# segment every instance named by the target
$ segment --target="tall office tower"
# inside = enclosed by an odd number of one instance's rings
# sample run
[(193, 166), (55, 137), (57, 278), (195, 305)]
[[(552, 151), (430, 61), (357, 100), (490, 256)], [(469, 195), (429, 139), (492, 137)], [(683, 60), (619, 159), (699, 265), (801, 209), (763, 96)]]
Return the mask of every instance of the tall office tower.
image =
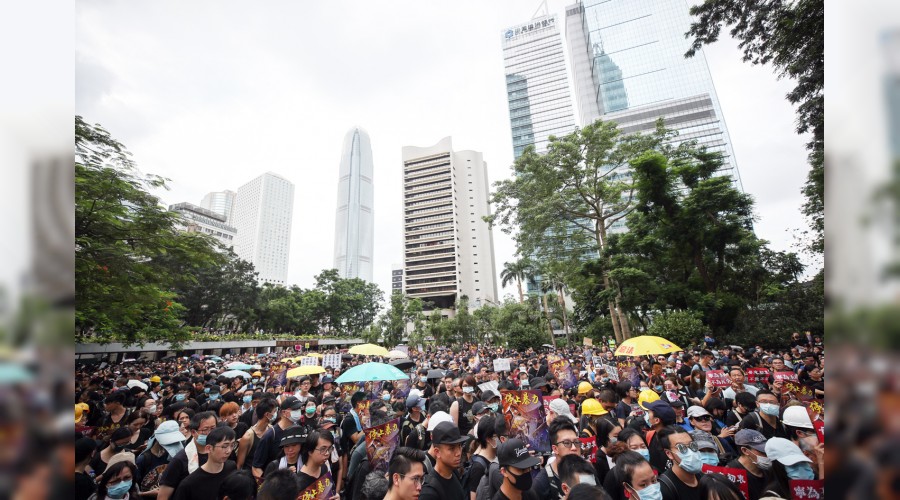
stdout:
[(576, 127), (565, 62), (565, 55), (556, 15), (544, 15), (502, 31), (502, 41), (514, 155), (517, 159), (528, 145), (534, 145), (537, 152), (545, 152), (549, 135), (561, 137), (571, 133)]
[(432, 147), (402, 147), (402, 158), (404, 169), (404, 243), (403, 289), (407, 296), (420, 298), (431, 303), (438, 309), (451, 309), (460, 296), (467, 296), (471, 307), (497, 302), (497, 291), (492, 232), (483, 217), (490, 215), (487, 168), (481, 153), (473, 151), (453, 152), (450, 137), (445, 137)]
[(374, 212), (373, 163), (371, 146), (368, 134), (361, 127), (355, 127), (345, 134), (341, 157), (335, 226), (334, 255), (334, 266), (343, 278), (360, 278), (369, 282), (373, 282), (374, 222)]
[(179, 203), (169, 206), (169, 211), (177, 212), (183, 217), (179, 224), (180, 228), (186, 232), (199, 232), (207, 234), (214, 237), (226, 248), (231, 248), (236, 234), (236, 229), (228, 224), (225, 216), (212, 210), (194, 205), (190, 203)]
[(684, 35), (690, 27), (691, 19), (686, 0), (659, 0), (640, 2), (621, 0), (583, 0), (566, 8), (566, 37), (571, 59), (579, 114), (582, 126), (599, 119), (617, 122), (622, 133), (653, 131), (657, 118), (664, 118), (666, 126), (679, 132), (676, 141), (695, 140), (711, 149), (723, 152), (727, 159), (720, 174), (731, 175), (738, 189), (742, 187), (728, 132), (704, 54), (701, 50), (692, 58), (684, 58), (691, 42)]
[(294, 185), (282, 176), (269, 172), (250, 181), (238, 189), (234, 211), (234, 224), (237, 230), (237, 234), (234, 240), (234, 251), (239, 257), (252, 263), (258, 274), (258, 282), (286, 285), (290, 246), (294, 191)]
[(211, 192), (204, 196), (201, 202), (201, 207), (205, 209), (210, 210), (226, 217), (226, 222), (230, 224), (233, 218), (233, 212), (236, 193), (228, 190), (217, 192)]
[(391, 293), (399, 292), (403, 294), (403, 270), (402, 266), (398, 264), (394, 264), (392, 267), (392, 274)]

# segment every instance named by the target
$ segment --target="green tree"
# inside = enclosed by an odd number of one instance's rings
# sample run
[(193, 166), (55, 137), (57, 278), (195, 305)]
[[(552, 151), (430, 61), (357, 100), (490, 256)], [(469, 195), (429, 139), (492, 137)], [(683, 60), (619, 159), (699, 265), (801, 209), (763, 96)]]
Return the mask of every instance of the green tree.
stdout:
[(456, 312), (454, 325), (455, 327), (455, 335), (457, 342), (463, 344), (475, 341), (475, 330), (476, 332), (475, 322), (469, 308), (469, 298), (463, 294), (458, 300), (456, 304)]
[(820, 0), (706, 0), (690, 8), (690, 13), (697, 18), (685, 36), (694, 38), (686, 57), (691, 57), (704, 46), (717, 41), (724, 26), (731, 26), (730, 35), (739, 41), (739, 47), (743, 52), (743, 60), (752, 64), (772, 64), (779, 78), (787, 77), (796, 83), (786, 98), (797, 107), (796, 131), (801, 134), (810, 133), (812, 137), (808, 143), (810, 170), (803, 191), (806, 200), (802, 212), (810, 219), (813, 236), (808, 248), (820, 254), (824, 251), (824, 3)]
[(426, 318), (424, 314), (424, 304), (421, 298), (411, 298), (407, 300), (406, 311), (406, 319), (407, 324), (411, 324), (411, 330), (409, 333), (409, 344), (414, 346), (423, 345), (425, 336), (425, 324)]
[(335, 335), (346, 335), (359, 334), (374, 321), (381, 309), (381, 303), (383, 299), (383, 293), (376, 285), (357, 278), (345, 279), (340, 277), (336, 269), (324, 270), (315, 277), (316, 283), (315, 289), (324, 294), (324, 301), (319, 304), (320, 329)]
[(696, 344), (697, 340), (703, 338), (708, 329), (701, 319), (701, 314), (690, 311), (670, 311), (661, 314), (653, 318), (652, 322), (647, 329), (647, 334), (664, 338), (673, 342), (682, 348), (687, 349), (691, 346)]
[(540, 310), (536, 303), (536, 297), (523, 303), (506, 302), (497, 310), (495, 324), (498, 331), (503, 333), (507, 341), (508, 347), (523, 352), (529, 348), (539, 349), (541, 345), (548, 342), (548, 336), (544, 329), (542, 317)]
[(401, 343), (406, 329), (407, 311), (407, 300), (401, 291), (394, 291), (390, 298), (389, 308), (382, 317), (381, 322), (383, 326), (386, 347), (393, 347)]
[(522, 283), (527, 279), (532, 270), (532, 264), (526, 259), (519, 259), (511, 263), (504, 263), (504, 267), (500, 274), (501, 280), (501, 286), (504, 287), (508, 284), (514, 281), (516, 282), (518, 289), (520, 303), (524, 303), (524, 295)]

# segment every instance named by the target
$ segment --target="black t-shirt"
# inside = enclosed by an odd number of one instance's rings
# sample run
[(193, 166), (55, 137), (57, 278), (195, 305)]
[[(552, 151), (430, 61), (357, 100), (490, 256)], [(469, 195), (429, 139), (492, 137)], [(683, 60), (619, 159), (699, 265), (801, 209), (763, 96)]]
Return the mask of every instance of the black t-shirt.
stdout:
[(167, 466), (170, 456), (164, 451), (161, 456), (154, 455), (150, 450), (146, 450), (137, 457), (136, 464), (140, 481), (140, 491), (149, 491), (158, 487), (160, 479)]
[[(664, 472), (660, 477), (659, 481), (661, 485), (662, 496), (663, 500), (702, 500), (699, 491), (699, 484), (695, 487), (689, 487), (680, 480), (670, 468)], [(670, 482), (674, 487), (675, 491), (669, 486)]]
[(314, 477), (309, 475), (301, 471), (302, 465), (298, 469), (297, 476), (297, 480), (300, 492), (301, 492), (312, 484), (323, 474), (327, 473), (327, 467), (323, 464), (320, 470), (319, 477)]
[(270, 462), (276, 458), (281, 456), (282, 452), (279, 444), (282, 433), (284, 432), (279, 425), (275, 425), (268, 430), (258, 442), (256, 450), (252, 460), (252, 466), (261, 469), (265, 467)]
[(489, 466), (489, 461), (481, 455), (474, 455), (472, 458), (472, 464), (469, 469), (468, 473), (467, 484), (464, 484), (465, 491), (472, 492), (476, 492), (480, 481), (483, 476), (487, 471), (487, 467)]
[(432, 473), (426, 474), (425, 481), (421, 489), (419, 499), (422, 500), (467, 500), (471, 496), (464, 490), (459, 478), (453, 473), (449, 479), (444, 478), (436, 470)]
[(458, 403), (458, 427), (461, 435), (465, 436), (470, 432), (474, 425), (474, 416), (472, 413), (472, 409), (476, 401), (475, 397), (471, 403), (466, 401), (464, 397), (461, 397), (456, 400)]
[(757, 500), (762, 497), (766, 486), (769, 482), (765, 474), (761, 477), (757, 477), (744, 467), (738, 459), (735, 459), (728, 463), (727, 467), (743, 469), (747, 471), (748, 480), (749, 500)]
[(196, 470), (185, 478), (177, 488), (173, 498), (175, 500), (217, 500), (220, 487), (222, 483), (228, 476), (236, 470), (236, 465), (234, 461), (229, 460), (224, 463), (223, 470), (216, 474), (209, 473), (201, 467)]
[(778, 437), (787, 439), (788, 435), (780, 419), (776, 419), (776, 426), (772, 426), (767, 422), (758, 414), (754, 412), (748, 415), (741, 420), (740, 427), (742, 429), (750, 429), (755, 430), (763, 434), (766, 439), (770, 439), (774, 437)]
[[(273, 472), (279, 469), (280, 463), (283, 457), (274, 460), (268, 464), (264, 471), (263, 477), (267, 477)], [(299, 454), (297, 463), (287, 463), (287, 468), (294, 467), (296, 471), (299, 471), (303, 464), (300, 460)]]
[(355, 444), (352, 439), (352, 435), (362, 430), (357, 426), (356, 421), (352, 413), (347, 413), (344, 417), (340, 425), (341, 431), (341, 439), (340, 444), (341, 448), (348, 450), (352, 449)]
[(72, 498), (75, 500), (87, 500), (96, 490), (95, 484), (88, 474), (76, 472), (74, 478), (73, 490), (74, 494)]
[[(171, 460), (160, 478), (160, 486), (165, 486), (177, 488), (182, 481), (189, 475), (188, 466), (188, 461), (185, 450), (181, 450)], [(207, 454), (198, 454), (198, 465), (201, 466), (207, 462)]]

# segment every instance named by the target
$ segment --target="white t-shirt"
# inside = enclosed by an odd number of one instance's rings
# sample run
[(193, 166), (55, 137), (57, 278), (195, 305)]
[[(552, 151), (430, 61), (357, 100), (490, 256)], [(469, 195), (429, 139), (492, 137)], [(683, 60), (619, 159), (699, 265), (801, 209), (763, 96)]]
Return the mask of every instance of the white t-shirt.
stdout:
[[(726, 399), (734, 399), (736, 394), (731, 386), (730, 386), (723, 391), (723, 397)], [(755, 396), (759, 389), (754, 386), (750, 385), (744, 384), (744, 392), (749, 392)]]

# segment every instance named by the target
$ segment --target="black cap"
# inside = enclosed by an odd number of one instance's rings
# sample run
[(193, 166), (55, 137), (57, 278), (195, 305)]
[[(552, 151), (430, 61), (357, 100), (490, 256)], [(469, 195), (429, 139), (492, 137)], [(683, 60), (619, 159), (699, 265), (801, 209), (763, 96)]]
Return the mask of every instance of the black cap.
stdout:
[(79, 439), (75, 443), (75, 457), (76, 463), (83, 461), (95, 451), (97, 447), (96, 441), (90, 438), (84, 437)]
[(543, 377), (534, 377), (529, 381), (529, 385), (531, 389), (535, 389), (539, 388), (548, 384), (545, 378)]
[(497, 449), (497, 458), (498, 462), (501, 467), (511, 466), (521, 469), (527, 469), (541, 464), (541, 460), (537, 457), (532, 455), (523, 441), (517, 438), (513, 438), (501, 443)]
[(477, 401), (473, 404), (472, 409), (472, 414), (474, 415), (478, 415), (488, 410), (488, 409), (487, 405), (483, 402), (481, 401)]
[(499, 394), (494, 391), (490, 389), (486, 390), (482, 393), (482, 400), (483, 402), (487, 402), (493, 399), (498, 398), (499, 398)]
[(306, 428), (298, 426), (292, 426), (284, 431), (278, 445), (282, 447), (292, 444), (302, 443), (306, 440), (307, 436)]
[(293, 396), (289, 396), (283, 400), (280, 406), (280, 410), (294, 410), (302, 408), (305, 405), (299, 399)]
[(442, 422), (435, 427), (432, 432), (432, 444), (436, 445), (445, 444), (458, 444), (463, 443), (469, 440), (469, 436), (461, 436), (460, 432), (456, 424), (449, 422)]

